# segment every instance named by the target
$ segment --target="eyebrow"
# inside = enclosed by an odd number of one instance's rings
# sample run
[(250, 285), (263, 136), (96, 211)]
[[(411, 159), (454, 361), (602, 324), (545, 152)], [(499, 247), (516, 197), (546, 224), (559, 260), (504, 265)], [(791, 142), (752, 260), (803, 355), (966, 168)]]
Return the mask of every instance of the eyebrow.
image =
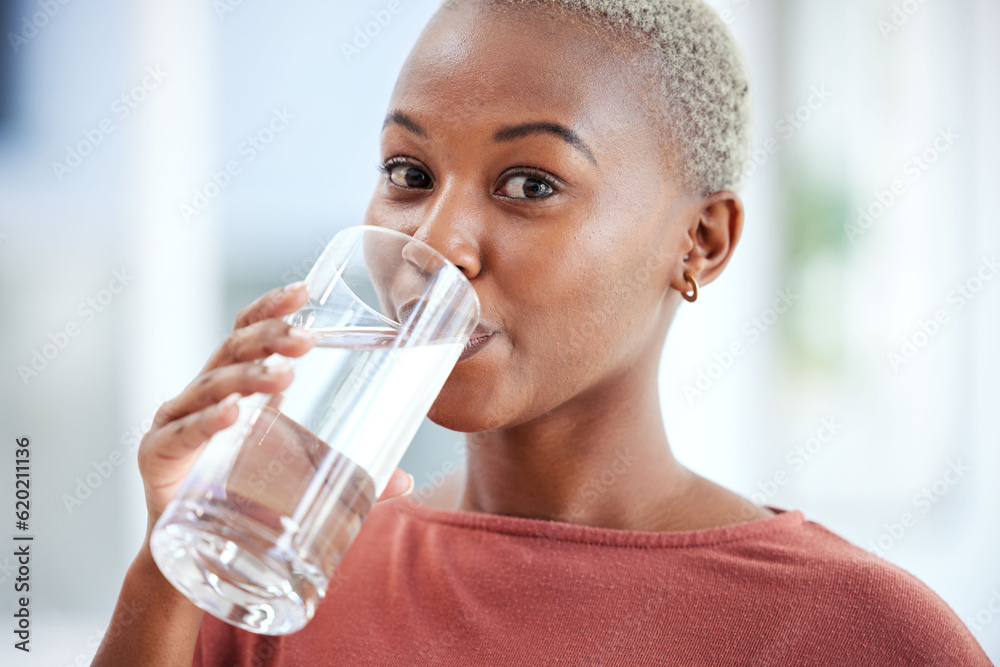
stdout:
[[(494, 141), (501, 143), (510, 142), (520, 138), (536, 134), (550, 134), (560, 138), (584, 154), (590, 162), (596, 165), (597, 161), (589, 147), (577, 134), (570, 129), (560, 124), (552, 122), (533, 122), (504, 127), (497, 131), (494, 135)], [(383, 130), (390, 125), (395, 124), (399, 125), (420, 137), (428, 137), (428, 132), (411, 117), (401, 111), (392, 111), (386, 117), (383, 124)]]
[(385, 119), (382, 128), (383, 132), (390, 124), (397, 124), (407, 129), (411, 132), (422, 137), (428, 137), (427, 132), (418, 123), (405, 113), (397, 111), (393, 111), (388, 114)]
[(592, 164), (596, 165), (597, 161), (587, 144), (572, 130), (560, 124), (552, 122), (536, 122), (516, 125), (503, 128), (494, 134), (494, 140), (498, 142), (509, 142), (527, 136), (535, 134), (551, 134), (560, 138), (583, 153)]

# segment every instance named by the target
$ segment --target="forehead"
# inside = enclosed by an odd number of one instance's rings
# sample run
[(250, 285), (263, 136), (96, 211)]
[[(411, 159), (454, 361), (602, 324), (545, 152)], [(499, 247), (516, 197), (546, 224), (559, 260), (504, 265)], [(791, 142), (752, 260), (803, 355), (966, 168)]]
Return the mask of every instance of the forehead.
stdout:
[(443, 125), (460, 122), (465, 129), (478, 122), (490, 127), (528, 120), (544, 119), (570, 126), (594, 146), (626, 134), (648, 134), (653, 129), (648, 80), (651, 48), (633, 39), (615, 35), (589, 21), (570, 16), (565, 11), (521, 6), (493, 6), (472, 1), (441, 11), (425, 29), (402, 70), (392, 96), (391, 108), (419, 115), (425, 121)]

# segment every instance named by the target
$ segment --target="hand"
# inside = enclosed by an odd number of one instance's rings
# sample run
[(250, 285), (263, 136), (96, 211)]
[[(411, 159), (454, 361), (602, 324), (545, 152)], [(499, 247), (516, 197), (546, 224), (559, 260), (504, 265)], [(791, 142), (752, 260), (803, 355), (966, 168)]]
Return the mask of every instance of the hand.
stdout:
[[(235, 403), (240, 397), (256, 393), (275, 394), (286, 390), (294, 377), (291, 362), (267, 367), (255, 362), (276, 353), (289, 358), (302, 356), (316, 344), (309, 332), (286, 324), (281, 318), (298, 310), (309, 298), (303, 282), (270, 291), (239, 312), (233, 331), (213, 354), (198, 375), (179, 395), (163, 404), (155, 414), (151, 428), (143, 437), (138, 450), (138, 463), (144, 486), (148, 516), (147, 537), (156, 521), (173, 498), (205, 445), (213, 434), (230, 426), (237, 420), (239, 410)], [(386, 500), (412, 491), (411, 478), (397, 467), (379, 500)]]

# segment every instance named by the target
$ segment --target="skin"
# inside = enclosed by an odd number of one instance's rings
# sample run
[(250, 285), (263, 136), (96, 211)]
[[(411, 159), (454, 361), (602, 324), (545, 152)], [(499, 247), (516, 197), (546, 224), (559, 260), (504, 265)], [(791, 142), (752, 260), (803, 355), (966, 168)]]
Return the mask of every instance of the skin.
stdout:
[[(469, 434), (466, 480), (451, 509), (557, 520), (611, 528), (651, 531), (693, 530), (770, 517), (773, 513), (687, 470), (673, 458), (661, 417), (657, 378), (661, 348), (690, 273), (703, 288), (725, 268), (743, 229), (743, 203), (733, 191), (704, 194), (685, 184), (644, 85), (650, 51), (641, 45), (606, 36), (587, 23), (526, 6), (504, 12), (472, 1), (439, 13), (427, 27), (405, 63), (394, 90), (381, 140), (381, 158), (389, 163), (370, 203), (365, 223), (397, 229), (431, 245), (461, 269), (474, 286), (482, 304), (482, 319), (499, 331), (475, 356), (459, 361), (428, 415), (435, 423)], [(540, 123), (563, 126), (573, 133), (511, 130), (514, 126)], [(539, 181), (539, 171), (553, 179), (549, 189)], [(600, 481), (609, 469), (616, 475), (611, 484)]]

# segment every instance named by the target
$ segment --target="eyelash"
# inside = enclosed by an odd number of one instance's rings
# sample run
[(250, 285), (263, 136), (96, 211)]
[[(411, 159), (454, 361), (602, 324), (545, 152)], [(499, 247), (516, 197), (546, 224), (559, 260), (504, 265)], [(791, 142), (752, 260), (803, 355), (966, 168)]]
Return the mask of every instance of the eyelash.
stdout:
[(386, 159), (376, 165), (377, 170), (382, 173), (387, 174), (392, 167), (402, 164), (408, 164), (415, 167), (420, 168), (419, 166), (415, 164), (409, 159), (403, 156), (395, 156)]
[[(501, 183), (514, 176), (526, 176), (546, 183), (552, 190), (552, 194), (558, 193), (560, 189), (558, 181), (542, 169), (526, 165), (520, 165), (510, 168), (501, 174)], [(387, 176), (393, 167), (401, 165), (408, 165), (420, 169), (424, 168), (404, 156), (395, 156), (378, 163), (376, 167), (379, 172)], [(403, 189), (407, 189), (397, 185), (389, 181), (390, 185)]]
[[(535, 179), (547, 184), (551, 189), (553, 194), (558, 193), (560, 189), (556, 179), (541, 169), (536, 167), (525, 165), (510, 168), (501, 175), (501, 183), (512, 177), (517, 176), (526, 176), (530, 178)], [(551, 194), (544, 198), (551, 197)]]

